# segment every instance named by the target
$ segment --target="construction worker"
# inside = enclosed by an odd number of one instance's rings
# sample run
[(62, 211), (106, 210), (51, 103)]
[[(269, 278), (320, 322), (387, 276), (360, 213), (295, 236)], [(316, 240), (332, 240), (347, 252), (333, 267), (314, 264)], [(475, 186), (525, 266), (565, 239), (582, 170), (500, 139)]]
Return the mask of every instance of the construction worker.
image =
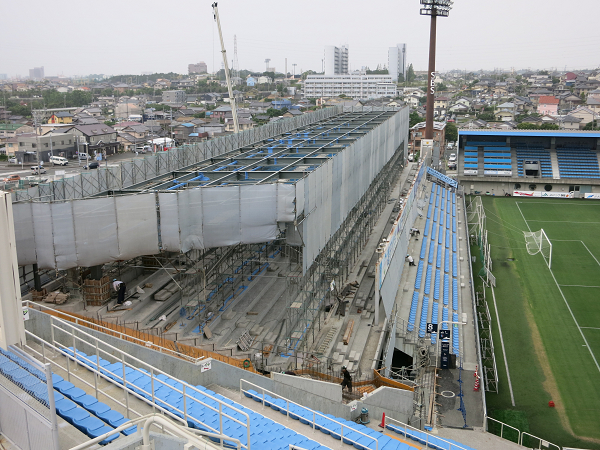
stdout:
[(343, 391), (344, 387), (348, 387), (348, 391), (352, 393), (352, 378), (349, 372), (346, 367), (347, 366), (342, 366), (342, 370), (343, 380), (341, 384), (342, 388)]
[(125, 300), (126, 286), (124, 282), (120, 281), (119, 282), (116, 278), (114, 279), (113, 280), (113, 286), (114, 290), (118, 292), (118, 298), (117, 302), (118, 306), (123, 304)]

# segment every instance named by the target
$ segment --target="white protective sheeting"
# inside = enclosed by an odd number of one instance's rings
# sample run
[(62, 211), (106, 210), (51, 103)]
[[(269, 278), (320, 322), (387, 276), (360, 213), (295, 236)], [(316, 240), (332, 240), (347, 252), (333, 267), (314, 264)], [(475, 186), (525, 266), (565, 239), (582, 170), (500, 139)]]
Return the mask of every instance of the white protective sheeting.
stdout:
[[(76, 243), (78, 251), (78, 265), (87, 267), (118, 259), (118, 243), (116, 238), (117, 222), (114, 204), (114, 198), (100, 198), (93, 200), (79, 200), (73, 202), (73, 211), (75, 223)], [(55, 229), (54, 234), (61, 234), (61, 229)]]
[[(159, 193), (158, 198), (159, 198), (160, 218), (161, 221), (160, 226), (161, 243), (164, 250), (169, 251), (178, 251), (182, 247), (180, 241), (180, 229), (179, 220), (178, 201), (179, 197), (177, 193), (173, 192), (174, 193)], [(168, 218), (168, 220), (164, 220), (164, 218)], [(202, 246), (197, 247), (202, 248)]]
[[(241, 242), (265, 242), (270, 240), (277, 235), (277, 215), (276, 206), (279, 205), (279, 196), (276, 203), (271, 200), (277, 193), (278, 188), (284, 187), (282, 185), (266, 184), (264, 185), (244, 186), (241, 190), (240, 198), (241, 216)], [(293, 198), (288, 203), (293, 207)], [(282, 205), (283, 213), (286, 205)], [(289, 187), (293, 188), (293, 184)]]
[(232, 245), (239, 243), (241, 240), (240, 219), (241, 221), (240, 204), (240, 186), (206, 188), (203, 192), (203, 233), (204, 243), (207, 248)]
[[(295, 217), (294, 212), (295, 208), (294, 204), (295, 202), (296, 190), (294, 184), (285, 184), (279, 183), (273, 186), (276, 186), (277, 204), (277, 222), (289, 222), (293, 221)], [(275, 195), (274, 191), (272, 195)]]
[[(39, 268), (55, 268), (54, 248), (52, 218), (52, 204), (44, 203), (32, 203), (31, 205), (34, 221), (33, 221), (35, 237), (37, 261)], [(21, 240), (21, 230), (15, 229), (15, 235), (18, 236), (17, 242)], [(27, 204), (17, 204), (12, 206), (14, 210)]]
[(20, 265), (26, 265), (38, 263), (37, 262), (34, 226), (32, 207), (33, 203), (26, 203), (23, 208), (13, 204), (13, 217), (15, 230), (19, 230), (19, 232), (15, 232), (17, 240), (16, 239), (17, 257)]
[(72, 202), (60, 203), (52, 204), (52, 225), (53, 229), (60, 230), (60, 233), (53, 233), (55, 253), (56, 266), (60, 268), (64, 267), (68, 267), (70, 263), (77, 260), (77, 254), (73, 213), (72, 206)]
[(158, 253), (158, 239), (157, 218), (154, 194), (139, 194), (141, 195), (115, 197), (115, 210), (117, 214), (117, 224), (118, 246), (119, 251), (117, 259), (122, 260), (126, 260), (141, 255), (148, 255)]
[[(164, 212), (161, 207), (161, 226), (164, 227), (172, 227), (171, 223), (179, 225), (176, 231), (179, 234), (177, 247), (173, 247), (173, 251), (179, 251), (186, 252), (192, 249), (204, 249), (203, 228), (203, 189), (194, 189), (182, 191), (177, 193), (177, 210), (172, 213), (168, 210)], [(162, 196), (167, 196), (172, 194), (159, 194)], [(161, 234), (165, 230), (161, 227)]]
[(304, 180), (304, 208), (305, 220), (303, 224), (304, 237), (303, 268), (305, 274), (315, 259), (346, 218), (349, 212), (366, 192), (371, 183), (401, 144), (408, 139), (408, 108), (404, 108), (397, 113), (343, 150), (308, 175)]

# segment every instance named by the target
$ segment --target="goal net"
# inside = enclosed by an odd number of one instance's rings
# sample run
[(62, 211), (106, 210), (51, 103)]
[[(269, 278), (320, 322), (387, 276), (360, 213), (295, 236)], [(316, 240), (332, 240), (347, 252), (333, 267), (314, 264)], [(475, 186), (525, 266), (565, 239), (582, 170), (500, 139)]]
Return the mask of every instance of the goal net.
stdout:
[(551, 268), (552, 256), (552, 243), (551, 243), (543, 229), (535, 232), (524, 232), (525, 239), (526, 245), (527, 250), (530, 255), (541, 253), (549, 268)]

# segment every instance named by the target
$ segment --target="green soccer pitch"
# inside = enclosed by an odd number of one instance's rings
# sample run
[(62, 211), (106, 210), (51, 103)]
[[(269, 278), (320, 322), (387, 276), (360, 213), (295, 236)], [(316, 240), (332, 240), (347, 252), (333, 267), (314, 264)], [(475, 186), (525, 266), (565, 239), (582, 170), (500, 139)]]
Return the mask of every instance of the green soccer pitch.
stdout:
[[(488, 415), (504, 422), (516, 424), (522, 430), (559, 445), (580, 448), (600, 448), (600, 202), (591, 200), (491, 197), (482, 197), (486, 215), (486, 221), (493, 265), (492, 271), (497, 280), (493, 295), (488, 287), (486, 296), (492, 318), (493, 339), (499, 378), (499, 393), (487, 393)], [(541, 253), (530, 255), (525, 246), (524, 231), (536, 231), (543, 229), (553, 245), (551, 270)], [(557, 407), (549, 408), (549, 401), (553, 401)]]

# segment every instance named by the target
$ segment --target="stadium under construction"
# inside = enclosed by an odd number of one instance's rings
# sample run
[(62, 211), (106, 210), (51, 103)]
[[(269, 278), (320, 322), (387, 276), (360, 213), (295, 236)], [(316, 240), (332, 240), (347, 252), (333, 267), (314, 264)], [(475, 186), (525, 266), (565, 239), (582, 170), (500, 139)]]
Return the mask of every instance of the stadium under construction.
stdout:
[[(461, 387), (465, 371), (471, 378), (481, 364), (474, 313), (465, 212), (461, 188), (452, 180), (430, 168), (431, 154), (424, 153), (418, 163), (407, 162), (408, 108), (343, 108), (337, 106), (210, 141), (152, 154), (140, 159), (12, 193), (12, 210), (21, 292), (35, 320), (26, 323), (27, 332), (50, 341), (64, 339), (45, 329), (38, 308), (80, 328), (123, 349), (112, 336), (140, 345), (127, 347), (128, 353), (146, 361), (150, 350), (200, 361), (209, 358), (229, 364), (230, 369), (212, 367), (214, 383), (231, 388), (246, 374), (253, 377), (285, 372), (339, 385), (340, 367), (346, 366), (355, 380), (354, 392), (339, 394), (346, 418), (355, 420), (359, 403), (378, 413), (386, 409), (400, 421), (419, 427), (483, 427), (485, 407), (484, 393)], [(368, 397), (381, 387), (396, 389), (404, 395), (376, 403)], [(123, 281), (127, 285), (126, 305), (117, 305), (112, 280)], [(342, 411), (314, 400), (309, 407)], [(432, 326), (448, 332), (447, 338), (438, 340)], [(229, 387), (227, 369), (238, 380)], [(450, 371), (435, 373), (440, 364)], [(450, 397), (441, 395), (441, 390), (456, 393)]]

